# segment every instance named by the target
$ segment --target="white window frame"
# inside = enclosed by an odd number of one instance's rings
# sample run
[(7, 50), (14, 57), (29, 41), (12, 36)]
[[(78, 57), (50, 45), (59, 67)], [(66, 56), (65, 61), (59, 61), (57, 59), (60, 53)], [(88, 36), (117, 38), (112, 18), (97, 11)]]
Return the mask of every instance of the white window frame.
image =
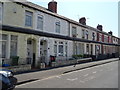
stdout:
[(99, 41), (102, 42), (102, 34), (100, 32), (99, 37)]
[[(68, 50), (68, 43), (63, 41), (54, 41), (54, 55), (57, 56), (66, 56), (67, 58)], [(62, 54), (60, 50), (61, 50), (59, 47), (62, 46), (64, 47), (62, 48), (63, 50)], [(55, 49), (56, 49), (56, 50), (55, 51)]]
[[(37, 16), (37, 30), (43, 30), (44, 24), (44, 16), (39, 14)], [(40, 24), (43, 25), (39, 27), (38, 25)], [(41, 18), (41, 20), (38, 19)]]
[(82, 29), (82, 37), (84, 40), (85, 36), (85, 31), (86, 30)]
[[(25, 11), (25, 26), (28, 27), (33, 27), (33, 12), (26, 10)], [(28, 20), (30, 21), (28, 25), (27, 15), (28, 16), (32, 19)], [(31, 23), (30, 24), (30, 22), (31, 22)]]
[[(58, 49), (58, 56), (64, 56), (64, 46), (63, 42), (59, 42)], [(62, 46), (62, 53), (60, 47), (60, 46)]]
[(57, 56), (58, 51), (57, 47), (58, 49), (57, 41), (55, 41), (54, 44), (54, 55)]
[[(5, 57), (2, 56), (2, 52), (0, 58), (7, 58), (7, 47), (8, 39), (8, 35), (4, 34), (0, 34), (0, 37), (3, 39), (0, 39), (1, 44), (0, 49), (1, 47), (1, 53), (2, 51), (2, 46), (4, 41), (6, 43), (5, 50)], [(5, 35), (7, 39), (4, 40), (3, 37), (3, 35)]]
[(89, 54), (89, 48), (90, 48), (89, 44), (86, 44), (86, 54)]
[(65, 42), (65, 53), (64, 53), (67, 58), (68, 52), (68, 44), (69, 43)]
[(86, 30), (86, 39), (89, 39), (89, 32), (90, 31)]
[(61, 27), (60, 23), (61, 25), (60, 21), (56, 21), (55, 24), (55, 31), (56, 33), (60, 33)]
[(92, 32), (92, 40), (95, 41), (95, 36), (96, 38), (95, 32)]
[(77, 37), (77, 28), (73, 26), (72, 27), (72, 37)]
[[(18, 46), (18, 36), (16, 35), (11, 35), (11, 37), (10, 41), (11, 39), (10, 44), (10, 57), (11, 55), (12, 57), (11, 52), (13, 52), (11, 49), (12, 42), (15, 43), (16, 43), (16, 53), (15, 51), (16, 55), (13, 56), (17, 56), (17, 53), (18, 49), (17, 51)], [(12, 40), (12, 36), (15, 36), (17, 39), (16, 40)]]
[(2, 15), (3, 11), (2, 3), (0, 3), (0, 23), (2, 23), (2, 22), (3, 13)]

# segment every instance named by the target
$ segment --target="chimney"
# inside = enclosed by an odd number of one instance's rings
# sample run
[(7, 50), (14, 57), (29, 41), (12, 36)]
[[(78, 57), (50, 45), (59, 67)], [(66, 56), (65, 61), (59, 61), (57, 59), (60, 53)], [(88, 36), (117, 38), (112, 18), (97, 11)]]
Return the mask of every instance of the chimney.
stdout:
[(108, 33), (108, 34), (113, 35), (113, 32), (111, 31), (109, 32)]
[(82, 25), (86, 25), (86, 19), (87, 18), (83, 17), (79, 19), (79, 23), (84, 24)]
[(102, 30), (103, 26), (98, 24), (97, 29), (101, 31), (103, 30), (103, 28)]
[(48, 3), (48, 10), (52, 12), (57, 13), (57, 2), (53, 0), (52, 1)]

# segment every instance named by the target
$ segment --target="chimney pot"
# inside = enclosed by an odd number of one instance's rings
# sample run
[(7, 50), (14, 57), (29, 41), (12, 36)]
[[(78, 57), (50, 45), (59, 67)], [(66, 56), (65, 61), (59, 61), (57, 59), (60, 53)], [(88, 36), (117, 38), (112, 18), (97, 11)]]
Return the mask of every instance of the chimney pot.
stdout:
[(103, 26), (98, 24), (97, 29), (101, 31), (103, 30), (103, 28), (102, 30)]
[(86, 25), (86, 19), (87, 18), (83, 17), (79, 19), (79, 23), (84, 24), (82, 25)]
[(111, 31), (107, 33), (111, 34), (109, 35), (113, 35), (113, 32)]
[(57, 2), (53, 0), (52, 1), (48, 3), (48, 10), (50, 10), (52, 12), (57, 13)]

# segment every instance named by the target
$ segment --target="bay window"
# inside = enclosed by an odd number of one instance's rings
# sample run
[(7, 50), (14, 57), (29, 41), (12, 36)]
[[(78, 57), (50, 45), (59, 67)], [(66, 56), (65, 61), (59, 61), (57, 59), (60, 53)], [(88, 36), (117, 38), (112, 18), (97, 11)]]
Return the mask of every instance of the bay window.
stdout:
[(4, 34), (0, 35), (0, 36), (2, 39), (0, 41), (0, 57), (2, 58), (6, 58), (7, 54), (7, 44), (8, 36)]
[(59, 42), (55, 41), (54, 46), (54, 55), (57, 56), (67, 56), (67, 42)]
[(17, 36), (11, 35), (11, 39), (10, 52), (10, 56), (17, 56)]
[(54, 49), (54, 55), (57, 56), (57, 42), (55, 40)]
[(67, 56), (67, 41), (65, 44), (65, 56)]
[(59, 42), (58, 48), (59, 52), (58, 51), (59, 56), (63, 56), (64, 52), (63, 51), (63, 42)]

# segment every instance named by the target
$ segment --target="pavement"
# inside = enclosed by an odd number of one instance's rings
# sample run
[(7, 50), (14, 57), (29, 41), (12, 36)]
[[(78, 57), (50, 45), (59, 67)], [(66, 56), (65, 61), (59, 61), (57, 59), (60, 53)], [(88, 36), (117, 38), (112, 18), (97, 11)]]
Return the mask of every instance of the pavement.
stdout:
[[(57, 76), (49, 77), (44, 79), (31, 82), (26, 83), (19, 85), (18, 85), (15, 87), (21, 89), (25, 88), (29, 89), (33, 88), (31, 89), (50, 88), (108, 88), (108, 89), (112, 88), (118, 88), (118, 61), (116, 61), (114, 62), (108, 63), (100, 65), (93, 67), (80, 70), (75, 71), (73, 72), (62, 74)], [(108, 90), (106, 89), (104, 89), (106, 90)]]
[(64, 67), (55, 68), (51, 69), (43, 70), (42, 71), (40, 70), (33, 72), (22, 73), (20, 74), (15, 75), (15, 77), (16, 77), (18, 81), (17, 85), (24, 84), (25, 83), (34, 81), (44, 79), (46, 78), (55, 76), (60, 75), (66, 73), (68, 73), (74, 71), (83, 69), (88, 68), (99, 65), (108, 63), (112, 62), (117, 61), (120, 59), (118, 58), (111, 58), (113, 59), (109, 59), (98, 61), (86, 63), (73, 65)]

